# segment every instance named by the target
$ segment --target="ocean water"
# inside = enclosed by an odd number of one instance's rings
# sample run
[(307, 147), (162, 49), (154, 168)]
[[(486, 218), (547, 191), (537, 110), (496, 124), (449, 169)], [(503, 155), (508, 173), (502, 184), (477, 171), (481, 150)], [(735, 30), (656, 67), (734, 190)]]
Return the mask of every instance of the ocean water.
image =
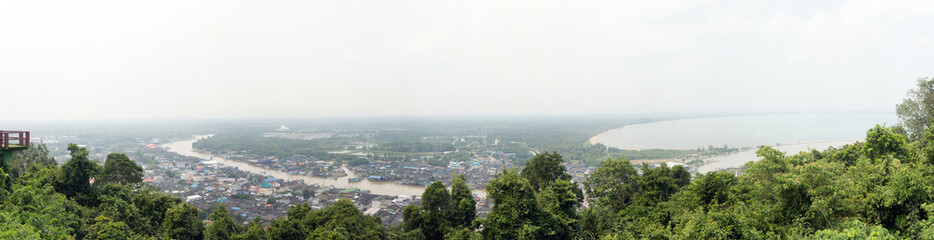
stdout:
[(766, 115), (687, 119), (655, 122), (628, 126), (613, 130), (597, 137), (596, 141), (606, 145), (626, 149), (694, 149), (707, 146), (754, 147), (750, 149), (731, 154), (704, 158), (705, 164), (693, 169), (700, 173), (742, 167), (747, 162), (760, 160), (755, 154), (758, 146), (770, 146), (789, 155), (813, 149), (822, 150), (832, 147), (838, 147), (864, 139), (866, 131), (877, 124), (890, 126), (898, 123), (895, 114), (827, 114), (823, 115)]
[(596, 138), (596, 141), (605, 145), (625, 149), (694, 149), (707, 146), (754, 147), (765, 145), (787, 145), (804, 143), (806, 148), (808, 142), (820, 142), (846, 140), (856, 140), (864, 138), (866, 131), (877, 124), (890, 126), (897, 123), (897, 117), (893, 114), (819, 114), (797, 115), (762, 115), (687, 119), (664, 121), (626, 126), (606, 133)]

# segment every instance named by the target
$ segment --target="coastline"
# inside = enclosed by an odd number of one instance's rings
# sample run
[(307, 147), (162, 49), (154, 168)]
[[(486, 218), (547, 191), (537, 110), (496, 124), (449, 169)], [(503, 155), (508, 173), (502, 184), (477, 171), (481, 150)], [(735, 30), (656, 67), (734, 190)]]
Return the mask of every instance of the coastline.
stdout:
[(605, 131), (594, 136), (589, 139), (589, 143), (592, 145), (596, 145), (598, 143), (597, 140), (599, 138), (603, 136), (604, 135), (617, 130), (626, 127), (624, 126), (620, 128), (617, 128), (613, 129), (606, 131)]
[[(747, 147), (811, 144), (861, 139), (865, 135), (857, 135), (852, 133), (863, 132), (877, 123), (892, 118), (887, 114), (763, 114), (759, 115), (718, 116), (688, 118), (664, 119), (622, 126), (604, 131), (589, 138), (587, 142), (594, 146), (599, 143), (609, 147), (628, 150), (661, 149), (678, 150), (688, 150), (709, 145), (699, 143), (718, 143), (714, 146), (728, 145), (732, 147)], [(801, 134), (788, 133), (779, 129), (800, 129)]]
[[(745, 163), (761, 160), (756, 154), (758, 147), (754, 148), (745, 150), (729, 154), (714, 156), (702, 159), (704, 161), (702, 165), (696, 166), (697, 172), (702, 173), (725, 170), (744, 167)], [(838, 147), (865, 140), (863, 139), (841, 139), (839, 140), (828, 140), (806, 141), (802, 142), (765, 145), (782, 152), (787, 156), (796, 154), (802, 151), (808, 151), (812, 149), (822, 151), (830, 147)]]
[[(645, 122), (641, 123), (626, 125), (616, 128), (605, 131), (598, 134), (590, 138), (588, 141), (591, 145), (595, 145), (598, 143), (598, 139), (603, 136), (610, 133), (627, 128), (637, 126), (656, 123), (670, 121), (683, 120), (685, 119), (665, 119), (667, 120), (662, 120)], [(627, 148), (623, 150), (642, 150), (644, 149), (632, 148)], [(699, 117), (701, 118), (692, 118), (694, 119), (703, 119), (709, 117)], [(606, 147), (612, 147), (611, 145)], [(615, 147), (618, 148), (620, 147)], [(622, 149), (624, 148), (619, 148)]]

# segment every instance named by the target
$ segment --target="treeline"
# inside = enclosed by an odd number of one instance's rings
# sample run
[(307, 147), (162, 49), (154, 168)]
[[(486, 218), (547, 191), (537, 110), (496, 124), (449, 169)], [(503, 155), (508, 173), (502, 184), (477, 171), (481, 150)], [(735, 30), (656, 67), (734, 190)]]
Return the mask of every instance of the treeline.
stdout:
[[(594, 118), (592, 119), (557, 119), (522, 122), (513, 122), (514, 126), (499, 128), (492, 128), (488, 131), (491, 137), (506, 142), (521, 142), (526, 149), (517, 153), (524, 154), (529, 151), (539, 152), (544, 151), (557, 151), (566, 159), (571, 162), (596, 165), (607, 159), (625, 158), (630, 159), (675, 159), (688, 154), (703, 152), (703, 150), (674, 150), (662, 149), (628, 150), (612, 147), (608, 147), (602, 144), (590, 144), (589, 139), (599, 133), (626, 125), (649, 122), (659, 120), (646, 118), (634, 119), (604, 118)], [(516, 147), (511, 147), (510, 151), (517, 151)], [(529, 159), (529, 156), (523, 159)]]
[(328, 151), (342, 150), (338, 145), (320, 141), (302, 140), (291, 139), (275, 137), (263, 137), (260, 131), (247, 130), (235, 131), (231, 130), (220, 133), (212, 137), (198, 140), (192, 145), (196, 149), (208, 150), (213, 153), (244, 152), (255, 154), (259, 156), (274, 156), (278, 158), (285, 158), (297, 155), (304, 156), (314, 157), (323, 159), (333, 157)]
[(450, 142), (428, 141), (391, 141), (389, 142), (383, 143), (369, 149), (376, 151), (396, 152), (405, 153), (439, 152), (453, 151), (457, 149)]
[[(419, 153), (442, 152), (466, 149), (463, 142), (452, 143), (457, 138), (482, 136), (490, 143), (500, 139), (500, 145), (490, 146), (483, 149), (514, 153), (520, 165), (532, 157), (533, 153), (544, 151), (557, 151), (571, 162), (595, 165), (608, 158), (651, 159), (673, 159), (689, 154), (707, 151), (650, 149), (646, 150), (626, 150), (588, 143), (589, 138), (604, 131), (624, 125), (652, 121), (652, 119), (586, 118), (539, 118), (530, 120), (505, 118), (473, 120), (441, 119), (430, 121), (424, 119), (378, 120), (365, 124), (352, 121), (345, 123), (322, 122), (318, 123), (294, 123), (294, 126), (306, 128), (317, 131), (344, 133), (355, 137), (335, 137), (311, 140), (303, 140), (274, 137), (263, 137), (260, 133), (274, 126), (243, 126), (239, 129), (232, 128), (219, 132), (213, 137), (200, 140), (193, 144), (195, 148), (220, 153), (241, 151), (264, 156), (288, 157), (298, 155), (322, 158), (342, 158), (342, 154), (330, 154), (326, 152), (345, 150), (345, 147), (365, 142), (369, 144), (366, 151), (375, 153), (405, 156), (405, 159), (417, 158)], [(458, 158), (453, 161), (468, 160)]]

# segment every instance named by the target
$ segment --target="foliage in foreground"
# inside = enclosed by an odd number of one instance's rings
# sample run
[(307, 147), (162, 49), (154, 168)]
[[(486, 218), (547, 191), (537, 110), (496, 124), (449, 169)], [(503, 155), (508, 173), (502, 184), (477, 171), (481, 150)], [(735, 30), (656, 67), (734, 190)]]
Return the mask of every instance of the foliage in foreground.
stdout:
[[(87, 150), (73, 147), (71, 159), (60, 168), (41, 154), (29, 153), (21, 155), (15, 161), (27, 165), (0, 168), (0, 238), (9, 239), (411, 239), (762, 239), (789, 238), (842, 239), (867, 238), (890, 239), (934, 239), (934, 162), (929, 150), (934, 148), (934, 128), (928, 128), (918, 141), (910, 141), (896, 130), (879, 126), (868, 130), (865, 142), (819, 151), (804, 152), (790, 156), (768, 147), (759, 148), (760, 161), (749, 163), (741, 173), (717, 172), (691, 177), (682, 166), (635, 166), (626, 159), (607, 160), (582, 183), (571, 183), (558, 153), (540, 154), (532, 158), (524, 170), (505, 170), (488, 184), (486, 190), (494, 206), (486, 218), (476, 218), (476, 203), (462, 176), (457, 176), (450, 189), (439, 181), (426, 188), (420, 206), (412, 205), (404, 209), (404, 224), (394, 227), (384, 228), (376, 217), (365, 216), (351, 201), (341, 200), (326, 208), (316, 210), (305, 204), (293, 206), (285, 217), (271, 222), (268, 228), (255, 221), (243, 227), (233, 221), (226, 206), (220, 206), (210, 215), (211, 225), (206, 227), (198, 217), (198, 210), (176, 198), (143, 187), (139, 182), (140, 168), (120, 154), (109, 154), (102, 170), (96, 162), (87, 159)], [(91, 184), (91, 176), (102, 180)], [(584, 208), (584, 191), (589, 206)]]

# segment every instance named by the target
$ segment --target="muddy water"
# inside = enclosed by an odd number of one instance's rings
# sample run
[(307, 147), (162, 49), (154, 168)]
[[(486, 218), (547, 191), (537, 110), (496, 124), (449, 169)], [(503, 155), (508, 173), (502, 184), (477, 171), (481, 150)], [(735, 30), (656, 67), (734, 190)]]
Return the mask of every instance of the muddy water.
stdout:
[[(198, 139), (214, 136), (212, 135), (200, 135), (191, 140), (177, 141), (162, 145), (167, 150), (181, 155), (195, 157), (206, 160), (213, 160), (223, 165), (235, 167), (242, 171), (246, 171), (257, 174), (270, 176), (289, 181), (298, 180), (302, 180), (307, 184), (317, 184), (323, 186), (332, 186), (338, 188), (356, 188), (365, 190), (369, 190), (372, 194), (385, 195), (421, 195), (424, 191), (424, 187), (413, 186), (397, 184), (392, 182), (376, 182), (365, 179), (361, 181), (352, 183), (346, 181), (350, 178), (358, 177), (350, 170), (345, 167), (341, 167), (348, 175), (343, 177), (335, 178), (324, 178), (290, 174), (286, 172), (273, 169), (268, 169), (240, 161), (226, 159), (220, 156), (194, 150), (192, 144)], [(485, 198), (485, 192), (481, 190), (473, 190), (474, 193)], [(368, 176), (363, 176), (360, 178), (365, 178)]]

